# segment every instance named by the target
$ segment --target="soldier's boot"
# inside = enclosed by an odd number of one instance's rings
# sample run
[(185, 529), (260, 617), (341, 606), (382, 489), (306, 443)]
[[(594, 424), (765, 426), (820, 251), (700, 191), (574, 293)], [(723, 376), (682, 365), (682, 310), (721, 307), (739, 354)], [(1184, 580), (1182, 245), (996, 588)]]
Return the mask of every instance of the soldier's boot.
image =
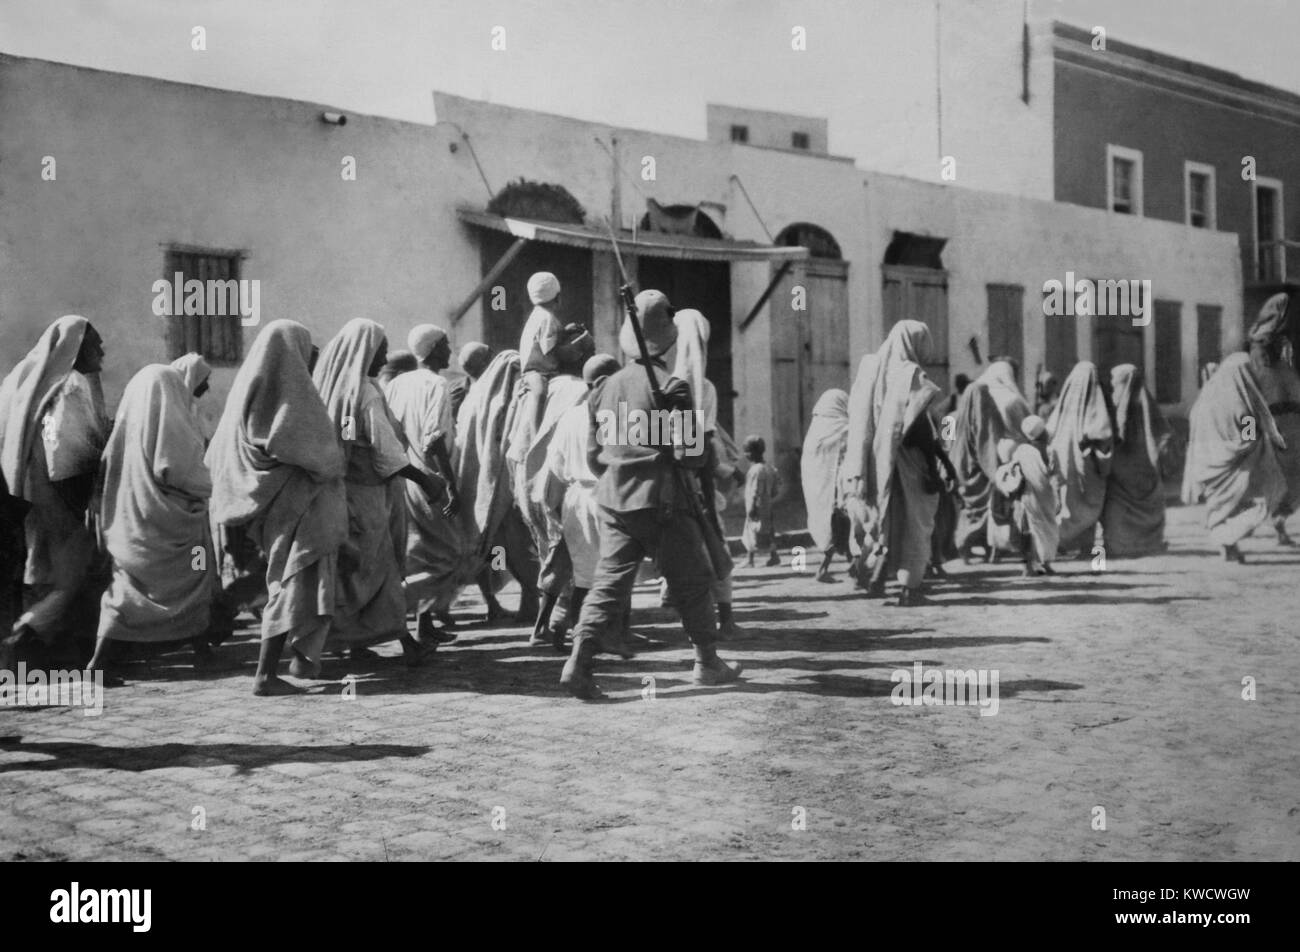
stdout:
[(912, 588), (905, 587), (901, 590), (897, 604), (899, 607), (916, 607), (928, 604), (928, 600), (923, 595), (920, 586)]
[(637, 647), (629, 633), (622, 630), (621, 626), (611, 625), (609, 629), (602, 633), (596, 640), (597, 644), (596, 652), (600, 654), (608, 654), (617, 656), (623, 660), (629, 660), (635, 657)]
[(706, 646), (695, 645), (695, 663), (693, 673), (694, 683), (702, 685), (718, 685), (733, 682), (739, 679), (743, 669), (741, 664), (726, 662), (719, 657), (713, 645)]
[(744, 637), (747, 633), (735, 620), (731, 603), (718, 602), (716, 607), (718, 628), (716, 640), (720, 642)]

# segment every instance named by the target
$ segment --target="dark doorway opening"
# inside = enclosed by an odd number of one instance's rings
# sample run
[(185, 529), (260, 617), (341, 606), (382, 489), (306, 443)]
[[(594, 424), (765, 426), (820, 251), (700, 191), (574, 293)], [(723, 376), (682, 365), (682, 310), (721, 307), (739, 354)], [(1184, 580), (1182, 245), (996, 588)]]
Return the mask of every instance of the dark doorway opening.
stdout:
[(1140, 369), (1145, 367), (1143, 328), (1132, 326), (1130, 318), (1125, 317), (1098, 316), (1093, 318), (1093, 361), (1102, 380), (1109, 381), (1110, 373), (1114, 367), (1123, 364), (1132, 364)]
[[(484, 320), (483, 341), (495, 352), (518, 348), (523, 327), (532, 308), (527, 292), (527, 280), (536, 272), (549, 271), (557, 277), (561, 286), (561, 318), (566, 323), (579, 323), (591, 330), (593, 326), (592, 255), (589, 250), (547, 243), (530, 242), (506, 268), (493, 287), (486, 290), (482, 300)], [(481, 275), (486, 275), (514, 242), (514, 237), (504, 233), (480, 231)], [(504, 295), (496, 294), (495, 287), (504, 288)]]
[(726, 262), (700, 262), (648, 257), (641, 257), (638, 262), (638, 284), (641, 289), (656, 289), (662, 291), (676, 309), (693, 308), (700, 311), (709, 322), (711, 328), (706, 376), (715, 384), (718, 396), (718, 418), (721, 425), (734, 436), (733, 382), (730, 265)]

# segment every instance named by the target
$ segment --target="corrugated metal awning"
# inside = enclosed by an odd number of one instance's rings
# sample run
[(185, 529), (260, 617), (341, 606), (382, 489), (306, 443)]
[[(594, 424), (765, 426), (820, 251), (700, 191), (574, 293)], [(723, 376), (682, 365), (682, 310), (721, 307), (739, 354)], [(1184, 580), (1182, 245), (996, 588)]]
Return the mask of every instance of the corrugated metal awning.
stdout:
[[(809, 258), (809, 249), (798, 246), (776, 246), (753, 242), (645, 232), (620, 231), (617, 235), (621, 252), (629, 255), (697, 261), (795, 261)], [(583, 225), (537, 221), (500, 216), (463, 207), (457, 212), (460, 219), (469, 225), (510, 234), (518, 239), (606, 251), (610, 250), (610, 237), (604, 230)]]

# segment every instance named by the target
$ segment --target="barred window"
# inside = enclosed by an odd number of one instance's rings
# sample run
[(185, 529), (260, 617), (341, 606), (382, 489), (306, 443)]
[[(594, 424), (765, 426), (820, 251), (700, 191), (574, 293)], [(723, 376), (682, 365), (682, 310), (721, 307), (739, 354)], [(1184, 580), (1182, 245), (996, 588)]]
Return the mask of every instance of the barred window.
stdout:
[(190, 353), (198, 353), (214, 364), (237, 364), (243, 357), (243, 338), (240, 313), (239, 255), (235, 253), (171, 249), (166, 252), (164, 277), (172, 286), (173, 301), (185, 302), (185, 283), (194, 280), (201, 282), (203, 289), (201, 314), (186, 314), (183, 307), (166, 318), (169, 360)]

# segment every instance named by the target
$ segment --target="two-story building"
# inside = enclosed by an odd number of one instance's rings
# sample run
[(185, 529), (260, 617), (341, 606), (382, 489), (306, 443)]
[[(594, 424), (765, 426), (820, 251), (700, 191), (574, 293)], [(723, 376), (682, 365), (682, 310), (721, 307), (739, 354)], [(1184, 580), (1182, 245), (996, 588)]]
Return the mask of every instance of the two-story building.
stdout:
[[(867, 171), (818, 150), (734, 141), (677, 137), (435, 93), (435, 122), (422, 124), (340, 112), (333, 107), (0, 55), (0, 320), (5, 324), (0, 371), (7, 371), (58, 314), (82, 313), (96, 323), (106, 339), (105, 390), (111, 404), (138, 368), (198, 348), (217, 366), (204, 412), (214, 417), (257, 327), (217, 315), (159, 315), (154, 307), (160, 278), (258, 280), (261, 321), (294, 317), (324, 341), (352, 317), (367, 316), (384, 324), (397, 347), (416, 322), (446, 325), (455, 345), (482, 339), (497, 348), (515, 346), (528, 306), (523, 284), (537, 268), (556, 271), (565, 287), (566, 318), (589, 325), (602, 349), (617, 353), (618, 277), (608, 237), (612, 222), (634, 281), (665, 290), (676, 305), (701, 309), (713, 326), (708, 369), (720, 392), (720, 419), (736, 435), (763, 435), (792, 487), (797, 486), (797, 458), (814, 401), (828, 387), (848, 388), (858, 361), (903, 317), (926, 321), (936, 344), (927, 367), (942, 388), (959, 372), (975, 374), (994, 352), (1019, 357), (1028, 377), (1052, 352), (1089, 353), (1091, 324), (1043, 315), (1041, 288), (1072, 270), (1081, 275), (1142, 275), (1189, 307), (1219, 308), (1234, 331), (1240, 324), (1240, 269), (1235, 235), (1019, 195)], [(1194, 391), (1194, 354), (1183, 352), (1183, 406)]]
[[(1107, 210), (1108, 214), (1173, 222), (1191, 230), (1225, 232), (1238, 237), (1242, 281), (1242, 324), (1203, 302), (1180, 301), (1172, 289), (1153, 286), (1158, 305), (1149, 345), (1154, 357), (1154, 384), (1161, 404), (1183, 403), (1188, 381), (1179, 371), (1190, 350), (1197, 366), (1220, 359), (1224, 341), (1234, 349), (1265, 298), (1279, 291), (1300, 291), (1300, 157), (1300, 95), (1246, 79), (1239, 75), (1140, 47), (1075, 26), (1057, 22), (1054, 29), (1054, 179), (1056, 200)], [(1122, 360), (1141, 353), (1142, 336), (1130, 333), (1098, 342), (1099, 350)], [(1291, 330), (1300, 351), (1300, 321)]]

